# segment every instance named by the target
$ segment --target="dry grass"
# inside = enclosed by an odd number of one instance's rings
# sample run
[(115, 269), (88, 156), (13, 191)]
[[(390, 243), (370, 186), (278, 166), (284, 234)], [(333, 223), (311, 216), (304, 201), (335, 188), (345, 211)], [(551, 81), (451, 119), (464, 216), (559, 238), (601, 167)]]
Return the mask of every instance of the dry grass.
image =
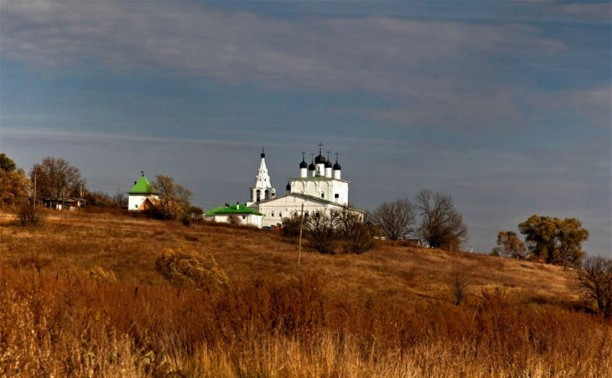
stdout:
[[(145, 376), (305, 376), (309, 377), (432, 376), (612, 376), (612, 324), (574, 309), (579, 307), (578, 297), (568, 288), (573, 273), (552, 266), (484, 256), (409, 248), (397, 243), (382, 243), (364, 255), (328, 256), (305, 252), (301, 267), (296, 266), (296, 248), (272, 232), (210, 225), (197, 225), (187, 228), (177, 223), (152, 221), (119, 215), (50, 212), (45, 227), (28, 229), (11, 225), (11, 216), (0, 216), (0, 375)], [(155, 270), (155, 259), (164, 248), (183, 249), (205, 256), (211, 253), (230, 279), (226, 290), (212, 292), (171, 288)], [(449, 279), (456, 268), (469, 274), (467, 303), (454, 307)], [(90, 272), (104, 272), (118, 281), (101, 279)]]

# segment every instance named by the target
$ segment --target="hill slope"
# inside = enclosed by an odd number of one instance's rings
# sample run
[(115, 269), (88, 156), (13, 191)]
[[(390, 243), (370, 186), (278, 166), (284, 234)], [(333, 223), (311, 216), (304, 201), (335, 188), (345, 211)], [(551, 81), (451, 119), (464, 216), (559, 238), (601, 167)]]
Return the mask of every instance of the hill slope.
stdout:
[[(12, 225), (12, 217), (5, 213), (0, 220), (0, 284), (3, 288), (1, 301), (9, 310), (0, 311), (0, 328), (13, 331), (0, 333), (0, 361), (8, 373), (30, 373), (40, 370), (55, 374), (152, 375), (175, 373), (194, 375), (347, 376), (403, 376), (580, 375), (605, 376), (612, 361), (612, 326), (595, 317), (571, 310), (578, 305), (578, 297), (571, 287), (573, 271), (553, 266), (471, 254), (408, 247), (399, 243), (379, 242), (374, 250), (362, 255), (322, 255), (306, 250), (298, 267), (296, 245), (273, 232), (213, 225), (183, 226), (177, 223), (147, 220), (120, 214), (101, 214), (50, 212), (44, 228), (26, 229)], [(187, 249), (196, 254), (212, 254), (229, 278), (229, 286), (219, 293), (171, 289), (154, 269), (155, 258), (165, 249)], [(457, 271), (468, 276), (468, 302), (454, 307), (450, 282)], [(88, 279), (88, 272), (98, 267), (115, 274), (117, 283)], [(37, 329), (37, 340), (48, 340), (33, 344), (29, 329)], [(23, 353), (20, 366), (9, 353)], [(123, 354), (122, 358), (99, 357), (109, 353)], [(30, 323), (16, 323), (17, 317), (25, 317)], [(75, 358), (74, 344), (81, 348)]]

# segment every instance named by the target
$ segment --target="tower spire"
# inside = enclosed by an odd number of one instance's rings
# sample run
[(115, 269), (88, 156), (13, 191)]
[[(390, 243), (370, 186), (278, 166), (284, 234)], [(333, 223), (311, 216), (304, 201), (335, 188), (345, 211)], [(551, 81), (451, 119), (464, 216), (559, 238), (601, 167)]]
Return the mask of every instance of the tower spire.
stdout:
[(262, 147), (262, 151), (260, 156), (262, 157), (260, 158), (265, 158), (265, 147)]

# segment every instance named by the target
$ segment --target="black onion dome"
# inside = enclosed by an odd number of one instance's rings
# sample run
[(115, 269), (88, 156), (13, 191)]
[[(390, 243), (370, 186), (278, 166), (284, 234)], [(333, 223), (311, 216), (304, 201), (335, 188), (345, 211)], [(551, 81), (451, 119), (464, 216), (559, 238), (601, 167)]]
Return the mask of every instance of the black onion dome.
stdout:
[(326, 160), (325, 164), (325, 168), (332, 168), (332, 163), (328, 160)]
[(308, 166), (308, 165), (303, 159), (299, 166), (301, 170), (303, 168), (307, 168)]
[(341, 167), (339, 163), (337, 161), (333, 166), (333, 170), (341, 170)]
[(261, 158), (265, 158), (265, 153), (261, 152), (263, 153), (260, 154)]
[(315, 164), (324, 164), (326, 161), (325, 157), (320, 154), (315, 158)]
[(314, 163), (310, 162), (312, 163), (308, 166), (308, 170), (313, 171), (314, 171), (316, 167), (315, 167)]

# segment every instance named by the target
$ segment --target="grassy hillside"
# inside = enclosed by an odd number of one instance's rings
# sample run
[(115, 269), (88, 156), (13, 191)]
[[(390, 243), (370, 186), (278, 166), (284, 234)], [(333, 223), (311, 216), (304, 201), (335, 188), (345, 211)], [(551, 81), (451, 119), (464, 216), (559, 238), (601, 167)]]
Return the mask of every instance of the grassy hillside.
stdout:
[[(0, 227), (0, 375), (44, 373), (60, 375), (293, 376), (461, 376), (556, 375), (609, 376), (612, 363), (612, 325), (580, 310), (582, 304), (572, 288), (573, 272), (553, 266), (485, 256), (408, 247), (401, 243), (379, 242), (374, 250), (363, 255), (321, 255), (307, 249), (297, 267), (297, 245), (274, 232), (215, 225), (184, 225), (113, 214), (50, 212), (44, 227), (31, 229), (14, 226), (11, 214), (1, 215)], [(213, 256), (230, 279), (227, 289), (212, 292), (171, 288), (154, 269), (155, 258), (166, 248)], [(450, 282), (457, 271), (469, 276), (467, 302), (455, 307)], [(115, 275), (116, 282), (91, 278), (88, 272), (100, 268)]]

